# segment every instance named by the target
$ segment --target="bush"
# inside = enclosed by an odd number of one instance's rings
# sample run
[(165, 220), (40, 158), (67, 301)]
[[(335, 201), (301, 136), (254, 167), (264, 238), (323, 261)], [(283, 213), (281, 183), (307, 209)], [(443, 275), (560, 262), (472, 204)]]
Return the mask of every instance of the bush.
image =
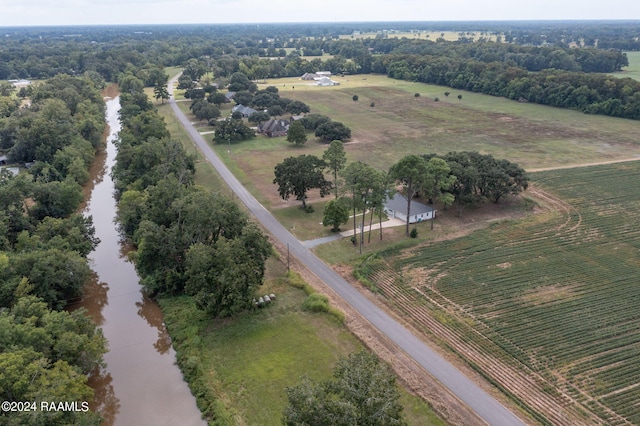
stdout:
[(418, 234), (418, 232), (416, 228), (413, 228), (410, 233), (410, 237), (413, 238), (417, 238)]
[(327, 296), (317, 293), (313, 293), (308, 296), (304, 301), (302, 306), (304, 310), (312, 312), (329, 312), (329, 301)]

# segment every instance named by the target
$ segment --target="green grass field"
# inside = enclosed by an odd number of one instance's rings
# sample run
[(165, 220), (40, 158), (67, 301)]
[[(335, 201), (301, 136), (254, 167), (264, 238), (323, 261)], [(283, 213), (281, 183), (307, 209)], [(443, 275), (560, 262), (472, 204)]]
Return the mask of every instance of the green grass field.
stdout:
[[(589, 410), (608, 424), (640, 423), (640, 330), (637, 325), (640, 317), (640, 294), (637, 289), (640, 266), (640, 188), (636, 183), (640, 177), (640, 162), (537, 173), (532, 176), (537, 186), (558, 196), (560, 201), (553, 210), (522, 220), (499, 223), (465, 237), (426, 245), (412, 251), (390, 250), (380, 254), (388, 262), (378, 262), (368, 269), (369, 279), (379, 284), (382, 291), (400, 311), (410, 315), (412, 306), (427, 306), (440, 321), (503, 362), (544, 378), (546, 391), (551, 395), (566, 395), (575, 400), (576, 410)], [(411, 304), (394, 293), (399, 292), (412, 299)], [(509, 380), (502, 384), (509, 389)]]
[(622, 78), (628, 77), (640, 81), (640, 52), (626, 52), (628, 59), (629, 63), (628, 67), (624, 68), (622, 72), (614, 74), (616, 76)]
[[(287, 404), (285, 388), (298, 384), (303, 375), (319, 381), (329, 379), (338, 358), (362, 349), (362, 344), (332, 315), (304, 311), (301, 306), (307, 296), (304, 290), (292, 287), (283, 277), (285, 267), (272, 259), (270, 269), (272, 276), (261, 289), (261, 294), (275, 293), (278, 299), (269, 306), (231, 319), (218, 320), (209, 318), (195, 307), (192, 299), (184, 297), (162, 299), (160, 303), (183, 370), (197, 377), (191, 379), (194, 393), (202, 395), (200, 403), (210, 408), (208, 414), (217, 416), (217, 424), (242, 425), (280, 425), (283, 411)], [(411, 425), (444, 425), (425, 402), (401, 389), (405, 420)]]

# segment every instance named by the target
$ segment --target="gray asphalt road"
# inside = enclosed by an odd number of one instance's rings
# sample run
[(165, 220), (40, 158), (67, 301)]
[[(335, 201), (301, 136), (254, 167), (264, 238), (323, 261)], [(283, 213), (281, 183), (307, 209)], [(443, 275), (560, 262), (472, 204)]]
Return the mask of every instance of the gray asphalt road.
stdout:
[[(302, 262), (327, 285), (331, 288), (374, 326), (384, 334), (489, 424), (499, 426), (524, 425), (525, 423), (505, 407), (459, 371), (426, 344), (361, 294), (311, 252), (274, 218), (242, 185), (228, 169), (200, 134), (190, 123), (172, 98), (169, 102), (176, 115), (193, 140), (203, 152), (205, 156), (240, 199), (271, 234), (284, 244), (289, 244), (290, 253)], [(169, 84), (169, 93), (173, 92), (173, 80)]]

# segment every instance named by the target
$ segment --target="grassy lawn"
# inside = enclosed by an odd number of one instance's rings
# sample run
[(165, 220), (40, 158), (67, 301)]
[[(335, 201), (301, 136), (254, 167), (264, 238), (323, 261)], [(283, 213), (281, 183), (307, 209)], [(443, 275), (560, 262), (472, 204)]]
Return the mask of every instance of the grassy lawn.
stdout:
[[(285, 387), (296, 385), (304, 374), (315, 380), (325, 380), (331, 377), (334, 366), (339, 357), (362, 349), (362, 344), (332, 315), (304, 311), (301, 306), (308, 293), (292, 286), (284, 276), (284, 266), (271, 258), (269, 265), (269, 277), (259, 294), (276, 293), (277, 300), (266, 308), (247, 313), (236, 318), (219, 320), (209, 318), (195, 307), (192, 300), (185, 297), (164, 299), (160, 301), (166, 322), (179, 356), (179, 363), (185, 372), (200, 376), (193, 393), (205, 393), (209, 396), (199, 401), (221, 420), (220, 424), (279, 425), (286, 402)], [(402, 400), (409, 425), (444, 425), (432, 412), (426, 403), (402, 390)]]
[(620, 73), (613, 74), (614, 76), (622, 78), (628, 77), (640, 81), (640, 52), (626, 52), (629, 62), (629, 66), (623, 69), (624, 70)]
[[(332, 87), (319, 87), (295, 78), (269, 80), (258, 87), (276, 86), (282, 96), (303, 101), (310, 106), (312, 112), (324, 114), (344, 123), (352, 129), (352, 140), (344, 145), (349, 161), (361, 160), (384, 171), (406, 154), (445, 153), (456, 150), (473, 150), (513, 161), (528, 169), (606, 161), (640, 156), (640, 122), (601, 116), (586, 115), (579, 112), (519, 102), (475, 93), (458, 91), (443, 87), (395, 80), (379, 75), (356, 75), (335, 78), (342, 84)], [(279, 198), (276, 185), (272, 184), (274, 167), (286, 157), (307, 154), (321, 156), (327, 145), (317, 142), (312, 134), (308, 134), (309, 141), (302, 147), (291, 146), (284, 138), (268, 138), (260, 135), (252, 140), (231, 145), (214, 147), (230, 168), (263, 204), (272, 211), (292, 206)], [(322, 201), (312, 193), (310, 202)], [(356, 93), (360, 99), (357, 103), (351, 99)], [(447, 98), (444, 94), (446, 90), (451, 92)]]

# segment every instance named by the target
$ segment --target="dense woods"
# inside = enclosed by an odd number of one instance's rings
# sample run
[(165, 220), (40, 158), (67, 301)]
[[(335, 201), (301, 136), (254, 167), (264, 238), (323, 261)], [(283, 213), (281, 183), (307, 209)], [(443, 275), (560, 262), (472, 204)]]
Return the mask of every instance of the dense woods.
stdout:
[[(629, 79), (619, 79), (603, 74), (617, 72), (629, 63), (623, 51), (640, 49), (634, 22), (601, 22), (588, 23), (521, 22), (517, 23), (382, 23), (289, 25), (167, 26), (107, 28), (72, 28), (62, 28), (16, 29), (7, 33), (0, 51), (0, 79), (52, 77), (57, 74), (82, 75), (96, 82), (115, 81), (126, 87), (123, 80), (134, 71), (144, 86), (162, 85), (166, 80), (162, 68), (166, 66), (183, 66), (189, 79), (180, 82), (186, 84), (212, 71), (215, 80), (230, 90), (256, 93), (253, 80), (298, 76), (323, 69), (336, 74), (382, 73), (394, 78), (429, 83), (559, 107), (577, 109), (584, 112), (636, 119), (640, 118), (640, 83)], [(424, 31), (459, 31), (457, 41), (416, 38)], [(266, 108), (277, 104), (287, 111), (285, 101), (265, 93), (252, 99), (254, 105)], [(366, 32), (378, 32), (374, 38), (359, 38), (353, 35)], [(219, 105), (225, 101), (209, 92), (209, 102)], [(405, 32), (409, 37), (390, 37), (393, 32)], [(0, 113), (16, 106), (0, 104)], [(240, 74), (246, 77), (242, 82), (235, 78)]]
[[(59, 75), (32, 89), (29, 103), (22, 108), (15, 108), (0, 118), (0, 147), (7, 153), (8, 161), (33, 163), (29, 169), (17, 175), (5, 170), (0, 173), (0, 292), (0, 401), (16, 402), (65, 401), (91, 401), (94, 392), (87, 384), (87, 376), (101, 366), (106, 343), (100, 331), (81, 309), (70, 313), (63, 310), (69, 302), (77, 298), (91, 275), (86, 257), (98, 244), (92, 219), (76, 212), (83, 198), (81, 185), (89, 179), (88, 168), (93, 160), (105, 126), (103, 100), (93, 80)], [(100, 424), (100, 416), (88, 411), (88, 405), (78, 412), (31, 410), (27, 412), (0, 411), (0, 424)]]
[(131, 254), (143, 285), (150, 294), (188, 294), (194, 296), (199, 306), (214, 315), (227, 316), (252, 307), (254, 292), (262, 283), (266, 259), (272, 250), (265, 236), (232, 201), (219, 194), (193, 184), (195, 166), (194, 159), (186, 153), (180, 144), (170, 138), (163, 121), (141, 91), (121, 94), (121, 120), (123, 126), (117, 144), (118, 150), (113, 175), (119, 194), (118, 222), (123, 235), (133, 243), (137, 250)]

